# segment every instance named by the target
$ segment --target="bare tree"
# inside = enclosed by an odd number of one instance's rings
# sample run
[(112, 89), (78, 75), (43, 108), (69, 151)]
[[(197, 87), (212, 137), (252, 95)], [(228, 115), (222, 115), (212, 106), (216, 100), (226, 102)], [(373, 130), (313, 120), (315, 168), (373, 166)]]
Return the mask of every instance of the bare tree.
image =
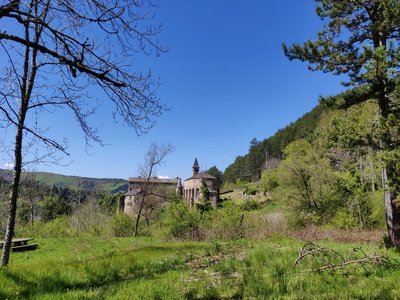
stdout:
[(23, 178), (24, 177), (21, 181), (21, 189), (20, 194), (19, 201), (22, 202), (19, 206), (19, 211), (23, 207), (25, 218), (23, 218), (26, 223), (33, 225), (35, 221), (40, 215), (40, 205), (38, 205), (39, 201), (45, 197), (49, 192), (49, 187), (37, 181), (33, 172), (29, 172), (24, 174)]
[(274, 155), (270, 155), (267, 151), (265, 155), (265, 160), (263, 168), (265, 170), (269, 170), (277, 168), (281, 160), (278, 156)]
[(135, 204), (136, 219), (135, 226), (134, 236), (138, 236), (138, 231), (140, 219), (146, 206), (146, 202), (147, 198), (157, 196), (155, 197), (160, 197), (155, 190), (157, 186), (153, 179), (156, 175), (158, 167), (164, 164), (164, 160), (168, 154), (174, 151), (174, 146), (169, 143), (159, 145), (155, 143), (152, 143), (149, 148), (144, 158), (144, 162), (139, 168), (138, 172), (140, 177), (145, 178), (145, 181), (142, 186), (139, 195), (138, 200)]
[[(120, 0), (116, 1), (100, 0), (42, 0), (10, 1), (2, 0), (0, 6), (0, 55), (6, 59), (0, 81), (0, 128), (13, 131), (14, 141), (11, 145), (14, 163), (14, 172), (9, 202), (9, 208), (5, 238), (1, 261), (1, 267), (8, 264), (12, 238), (14, 233), (16, 209), (22, 169), (28, 158), (34, 155), (35, 161), (52, 158), (55, 152), (68, 154), (65, 142), (51, 137), (45, 125), (41, 124), (40, 115), (66, 108), (71, 112), (82, 129), (87, 144), (94, 142), (102, 144), (98, 131), (88, 123), (88, 118), (101, 103), (90, 93), (93, 86), (103, 93), (98, 98), (103, 98), (114, 104), (113, 116), (120, 118), (129, 126), (135, 129), (138, 134), (145, 132), (153, 126), (155, 117), (160, 115), (165, 108), (159, 101), (155, 93), (157, 82), (152, 77), (150, 72), (142, 73), (136, 69), (134, 58), (140, 53), (157, 55), (166, 50), (160, 46), (156, 38), (161, 28), (150, 26), (152, 1), (140, 0)], [(38, 151), (23, 153), (33, 144), (38, 146)]]

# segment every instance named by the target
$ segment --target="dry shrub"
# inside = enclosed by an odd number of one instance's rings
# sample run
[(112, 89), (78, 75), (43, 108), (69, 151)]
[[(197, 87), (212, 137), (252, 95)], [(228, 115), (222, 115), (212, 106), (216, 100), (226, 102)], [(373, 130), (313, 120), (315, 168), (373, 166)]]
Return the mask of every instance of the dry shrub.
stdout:
[(212, 239), (232, 240), (239, 239), (243, 237), (243, 224), (244, 214), (238, 205), (228, 202), (226, 202), (221, 209), (215, 209), (211, 212), (209, 220), (205, 222), (204, 226), (208, 239)]
[(244, 231), (244, 237), (250, 239), (263, 239), (272, 235), (277, 234), (286, 234), (288, 230), (288, 224), (287, 219), (284, 214), (279, 212), (273, 213), (265, 213), (257, 211), (258, 212), (254, 212), (246, 214), (243, 221)]
[(359, 243), (374, 243), (382, 241), (385, 234), (385, 230), (372, 230), (350, 229), (324, 228), (322, 228), (315, 226), (309, 226), (304, 228), (290, 231), (288, 234), (293, 237), (306, 241), (310, 241), (325, 240), (341, 242), (352, 243), (354, 242)]
[(81, 206), (79, 206), (69, 218), (69, 225), (73, 228), (78, 232), (82, 234), (87, 234), (99, 236), (110, 236), (111, 234), (110, 217), (104, 213), (102, 211), (99, 205), (95, 201), (91, 201)]

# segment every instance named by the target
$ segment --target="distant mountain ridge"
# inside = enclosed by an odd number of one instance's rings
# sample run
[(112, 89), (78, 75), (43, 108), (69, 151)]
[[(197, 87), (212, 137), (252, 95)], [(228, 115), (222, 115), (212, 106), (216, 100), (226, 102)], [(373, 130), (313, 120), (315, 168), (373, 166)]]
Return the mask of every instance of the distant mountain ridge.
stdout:
[[(29, 174), (33, 174), (34, 179), (41, 183), (45, 184), (49, 186), (55, 186), (61, 188), (67, 188), (73, 190), (83, 190), (90, 191), (101, 190), (107, 192), (115, 193), (121, 191), (127, 191), (128, 184), (127, 180), (115, 178), (96, 178), (73, 176), (64, 175), (52, 173), (44, 172), (29, 172)], [(0, 177), (7, 181), (12, 181), (12, 171), (8, 170), (0, 169)]]

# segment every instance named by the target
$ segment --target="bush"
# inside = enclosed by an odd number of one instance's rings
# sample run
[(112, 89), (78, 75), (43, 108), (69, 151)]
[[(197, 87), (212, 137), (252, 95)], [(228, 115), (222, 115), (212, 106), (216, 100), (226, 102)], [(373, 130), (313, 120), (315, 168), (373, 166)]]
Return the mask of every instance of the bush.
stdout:
[(211, 212), (210, 217), (206, 225), (207, 231), (207, 237), (214, 239), (222, 239), (229, 240), (238, 239), (243, 237), (243, 227), (242, 225), (244, 214), (241, 210), (240, 206), (230, 202), (224, 203), (222, 208), (217, 209)]
[(79, 232), (71, 226), (69, 220), (66, 216), (62, 216), (54, 219), (48, 222), (38, 221), (31, 225), (24, 226), (17, 229), (16, 236), (28, 236), (45, 238), (54, 237), (74, 237), (80, 234)]
[(384, 195), (382, 190), (370, 194), (369, 197), (369, 201), (371, 209), (371, 213), (369, 217), (369, 222), (371, 227), (376, 228), (385, 228), (386, 224), (385, 209), (384, 205), (383, 200)]
[(279, 186), (278, 181), (278, 179), (276, 175), (276, 171), (274, 170), (266, 170), (262, 172), (261, 180), (264, 195), (266, 195), (268, 191), (269, 192), (273, 191), (275, 189)]
[(289, 227), (295, 229), (309, 226), (310, 225), (317, 225), (317, 226), (322, 224), (322, 220), (321, 216), (314, 212), (306, 212), (294, 210), (295, 211), (290, 211), (289, 217), (288, 222), (289, 220)]
[(252, 186), (246, 186), (246, 188), (244, 190), (243, 194), (248, 195), (256, 195), (258, 191), (256, 187)]
[(354, 215), (349, 211), (343, 208), (338, 210), (331, 222), (331, 224), (335, 226), (336, 227), (344, 229), (348, 229), (357, 227), (359, 225)]
[(285, 235), (288, 229), (288, 225), (287, 216), (284, 214), (279, 212), (271, 213), (267, 213), (259, 211), (253, 211), (245, 214), (243, 221), (244, 233), (244, 237), (247, 239), (254, 239), (258, 240), (267, 238), (275, 234)]
[(89, 202), (82, 205), (77, 208), (69, 219), (72, 227), (77, 231), (82, 234), (87, 234), (97, 236), (111, 236), (111, 230), (110, 217), (103, 213), (99, 205), (95, 202)]
[(263, 204), (258, 201), (253, 199), (248, 199), (243, 202), (240, 207), (241, 207), (241, 210), (245, 211), (249, 211), (256, 210), (260, 208), (261, 208), (262, 205)]
[(173, 203), (166, 209), (164, 223), (168, 230), (168, 234), (176, 238), (190, 239), (197, 238), (201, 238), (200, 229), (201, 215), (197, 209), (191, 209), (185, 204), (181, 201)]
[(127, 237), (132, 236), (134, 235), (135, 221), (133, 218), (124, 213), (119, 213), (112, 216), (111, 221), (112, 232), (113, 236), (120, 237)]

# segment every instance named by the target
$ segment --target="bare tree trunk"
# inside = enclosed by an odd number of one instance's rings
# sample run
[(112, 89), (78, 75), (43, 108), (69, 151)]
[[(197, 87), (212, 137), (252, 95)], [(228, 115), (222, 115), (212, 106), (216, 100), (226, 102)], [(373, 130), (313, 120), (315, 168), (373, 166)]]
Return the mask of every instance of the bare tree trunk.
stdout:
[[(93, 113), (97, 107), (89, 93), (82, 92), (92, 85), (102, 90), (109, 100), (116, 105), (115, 109), (127, 125), (135, 129), (138, 134), (146, 132), (154, 125), (153, 118), (159, 116), (166, 108), (159, 101), (156, 95), (157, 80), (152, 80), (151, 74), (131, 72), (132, 61), (137, 53), (151, 54), (153, 48), (157, 54), (168, 51), (153, 40), (161, 30), (150, 25), (140, 30), (138, 25), (147, 15), (147, 9), (153, 6), (151, 1), (116, 1), (112, 3), (106, 0), (86, 1), (64, 1), (61, 9), (54, 0), (36, 1), (15, 1), (1, 1), (0, 14), (1, 28), (13, 27), (12, 31), (0, 30), (1, 45), (0, 50), (2, 59), (7, 60), (4, 77), (0, 81), (0, 124), (1, 129), (15, 126), (14, 157), (14, 175), (9, 198), (9, 210), (4, 245), (1, 258), (1, 266), (8, 265), (12, 238), (14, 231), (22, 168), (27, 162), (22, 160), (23, 149), (27, 146), (24, 142), (25, 135), (32, 137), (32, 141), (46, 147), (34, 161), (39, 162), (47, 156), (59, 161), (52, 155), (59, 151), (67, 155), (65, 146), (46, 136), (46, 131), (38, 125), (39, 115), (61, 108), (69, 109), (74, 115), (85, 136), (87, 146), (92, 142), (103, 143), (97, 131), (88, 124), (87, 117)], [(99, 43), (94, 34), (86, 34), (95, 27), (112, 43)], [(36, 115), (36, 122), (25, 122), (32, 121)], [(35, 216), (32, 210), (32, 223)], [(32, 113), (27, 117), (28, 111)]]
[(389, 190), (388, 181), (387, 169), (383, 167), (382, 174), (382, 180), (384, 184), (384, 203), (386, 215), (386, 222), (389, 240), (396, 248), (400, 248), (400, 215), (399, 210), (393, 202), (394, 198), (393, 192)]
[(18, 128), (18, 132), (16, 136), (15, 153), (15, 162), (13, 180), (10, 198), (9, 203), (9, 210), (6, 228), (5, 239), (2, 252), (1, 263), (1, 267), (8, 265), (11, 247), (12, 241), (14, 234), (15, 223), (17, 206), (17, 202), (19, 191), (21, 171), (22, 169), (22, 140), (23, 130), (21, 126)]
[[(34, 49), (31, 53), (29, 46), (26, 46), (24, 55), (23, 74), (20, 87), (20, 96), (21, 102), (19, 110), (17, 132), (16, 132), (14, 152), (14, 172), (9, 205), (9, 211), (7, 221), (5, 237), (1, 260), (1, 267), (8, 265), (12, 241), (14, 234), (17, 205), (17, 201), (19, 194), (20, 183), (22, 168), (22, 153), (23, 137), (26, 117), (28, 110), (29, 102), (34, 84), (37, 69), (36, 60), (38, 51)], [(29, 22), (25, 26), (25, 38), (28, 42), (30, 40), (29, 27)], [(34, 41), (39, 41), (39, 34), (36, 26)]]
[[(394, 202), (395, 198), (395, 194), (397, 191), (392, 190), (389, 184), (389, 180), (390, 176), (393, 176), (391, 170), (388, 170), (384, 163), (382, 170), (382, 184), (384, 191), (384, 203), (386, 215), (386, 222), (388, 234), (388, 237), (392, 245), (399, 249), (400, 249), (400, 211)], [(388, 90), (389, 82), (387, 76), (380, 79), (380, 83), (378, 87), (379, 93), (379, 102), (380, 112), (383, 120), (381, 121), (386, 122), (389, 114), (389, 94)], [(391, 144), (391, 138), (390, 133), (387, 128), (386, 124), (384, 124), (384, 131), (381, 135), (381, 147), (384, 151), (390, 150)]]
[(142, 211), (145, 199), (145, 195), (143, 195), (141, 199), (139, 208), (136, 219), (134, 233), (134, 237), (137, 237), (138, 235), (139, 224), (142, 213)]
[(31, 212), (31, 221), (30, 219), (31, 226), (33, 226), (35, 221), (35, 208), (34, 203), (31, 199), (30, 214)]

